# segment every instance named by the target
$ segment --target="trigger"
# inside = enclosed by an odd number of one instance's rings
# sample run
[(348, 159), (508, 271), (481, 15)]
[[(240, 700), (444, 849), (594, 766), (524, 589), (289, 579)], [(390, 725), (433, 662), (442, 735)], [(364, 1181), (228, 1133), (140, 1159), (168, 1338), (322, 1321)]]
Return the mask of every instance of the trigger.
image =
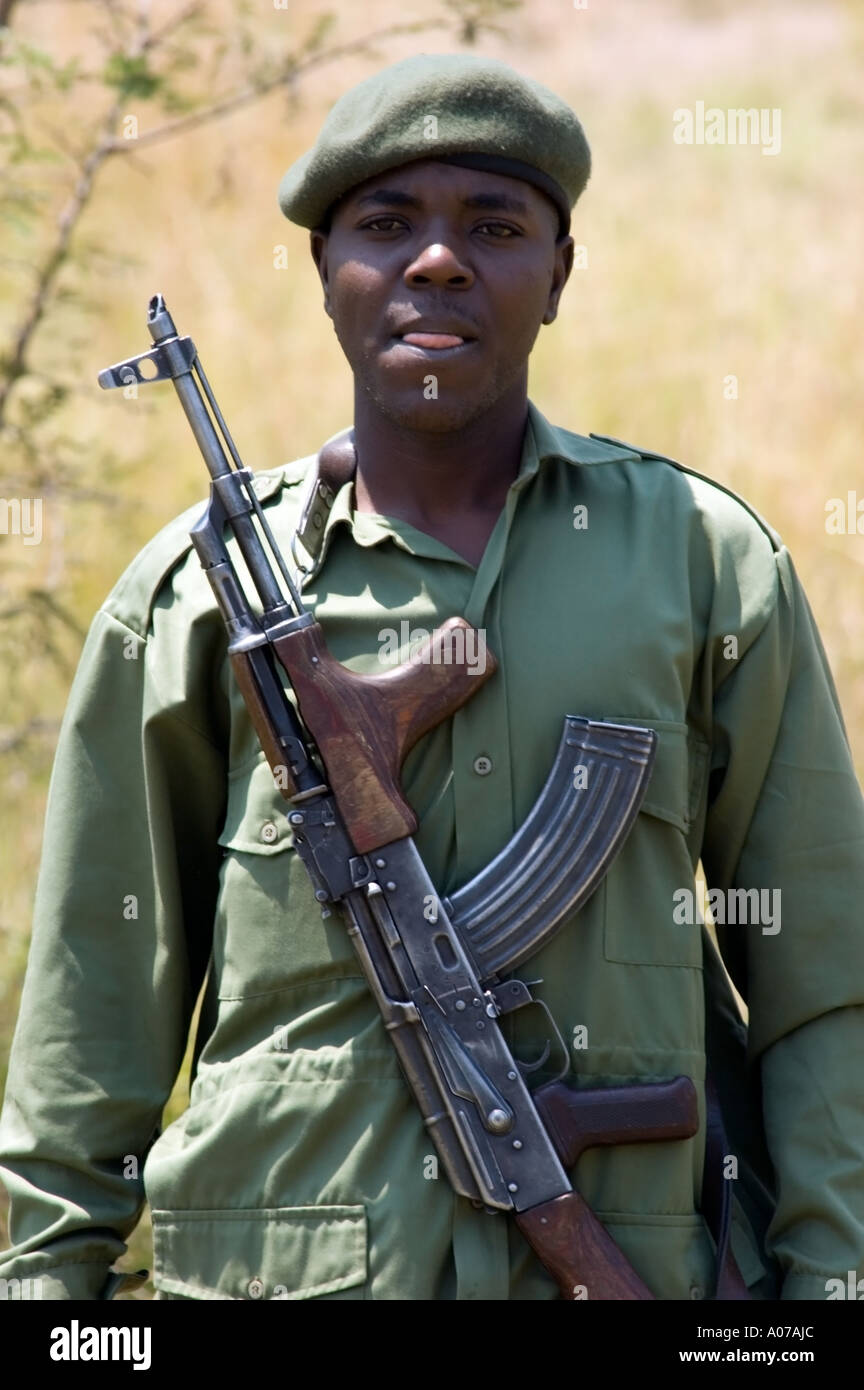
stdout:
[(515, 1059), (518, 1067), (524, 1076), (529, 1074), (539, 1069), (546, 1061), (550, 1054), (550, 1042), (547, 1038), (542, 1055), (536, 1060), (532, 1062), (525, 1062)]

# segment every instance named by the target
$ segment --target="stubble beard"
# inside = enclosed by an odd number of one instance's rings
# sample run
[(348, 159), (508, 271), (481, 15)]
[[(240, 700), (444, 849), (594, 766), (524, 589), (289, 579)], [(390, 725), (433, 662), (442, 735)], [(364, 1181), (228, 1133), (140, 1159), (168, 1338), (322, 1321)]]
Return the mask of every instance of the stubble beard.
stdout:
[[(415, 392), (403, 392), (398, 395), (383, 390), (374, 375), (355, 370), (355, 384), (370, 400), (376, 411), (402, 430), (432, 434), (450, 434), (459, 432), (486, 415), (502, 398), (519, 378), (524, 367), (522, 363), (506, 380), (496, 373), (479, 394), (461, 395), (454, 391), (448, 397), (447, 388), (438, 383), (438, 397), (427, 398), (424, 394), (425, 386), (421, 379)], [(436, 375), (430, 370), (428, 376)]]

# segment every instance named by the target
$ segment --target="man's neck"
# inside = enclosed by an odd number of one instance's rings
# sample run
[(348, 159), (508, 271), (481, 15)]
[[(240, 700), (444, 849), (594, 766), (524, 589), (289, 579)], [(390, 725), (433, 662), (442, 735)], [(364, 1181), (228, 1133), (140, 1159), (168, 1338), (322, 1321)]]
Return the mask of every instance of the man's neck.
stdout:
[(457, 535), (460, 520), (494, 521), (503, 506), (509, 487), (518, 474), (527, 419), (527, 397), (524, 386), (510, 397), (498, 402), (491, 411), (452, 433), (407, 430), (382, 414), (364, 392), (356, 399), (354, 435), (358, 462), (355, 489), (356, 510), (398, 517), (443, 539), (453, 526)]

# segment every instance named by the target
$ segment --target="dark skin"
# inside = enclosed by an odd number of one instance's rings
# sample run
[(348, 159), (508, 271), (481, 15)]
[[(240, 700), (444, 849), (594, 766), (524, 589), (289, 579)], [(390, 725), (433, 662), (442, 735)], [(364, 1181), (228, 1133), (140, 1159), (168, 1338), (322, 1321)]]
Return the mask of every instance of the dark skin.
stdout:
[(388, 171), (352, 189), (334, 210), (329, 232), (311, 232), (311, 250), (324, 288), (325, 306), (355, 378), (356, 510), (395, 517), (440, 540), (473, 565), (478, 565), (519, 467), (527, 413), (528, 358), (542, 324), (552, 323), (573, 262), (573, 238), (559, 235), (558, 214), (550, 198), (524, 181), (423, 159)]

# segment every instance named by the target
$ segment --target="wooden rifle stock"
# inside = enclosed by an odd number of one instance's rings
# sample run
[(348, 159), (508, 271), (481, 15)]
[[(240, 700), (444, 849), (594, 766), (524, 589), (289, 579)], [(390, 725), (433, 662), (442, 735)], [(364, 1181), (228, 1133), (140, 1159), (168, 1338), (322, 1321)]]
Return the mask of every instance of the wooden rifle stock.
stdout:
[[(405, 756), (423, 735), (459, 709), (497, 669), (497, 662), (481, 635), (462, 618), (452, 617), (434, 631), (403, 665), (379, 675), (358, 675), (330, 655), (319, 623), (312, 623), (274, 641), (272, 645), (296, 693), (304, 721), (318, 749), (356, 853), (365, 854), (382, 845), (415, 833), (418, 818), (401, 793), (398, 774)], [(286, 755), (274, 738), (246, 653), (231, 654), (232, 667), (272, 770), (285, 769)], [(287, 800), (297, 793), (288, 768), (278, 779)], [(477, 638), (475, 663), (466, 660), (469, 633)]]
[[(688, 1077), (677, 1077), (672, 1082), (577, 1091), (558, 1081), (537, 1089), (532, 1097), (564, 1166), (571, 1168), (583, 1151), (596, 1145), (681, 1139), (694, 1136), (698, 1128), (698, 1105), (695, 1087)], [(580, 1194), (574, 1190), (514, 1216), (518, 1228), (558, 1283), (563, 1299), (648, 1300), (655, 1298)]]

